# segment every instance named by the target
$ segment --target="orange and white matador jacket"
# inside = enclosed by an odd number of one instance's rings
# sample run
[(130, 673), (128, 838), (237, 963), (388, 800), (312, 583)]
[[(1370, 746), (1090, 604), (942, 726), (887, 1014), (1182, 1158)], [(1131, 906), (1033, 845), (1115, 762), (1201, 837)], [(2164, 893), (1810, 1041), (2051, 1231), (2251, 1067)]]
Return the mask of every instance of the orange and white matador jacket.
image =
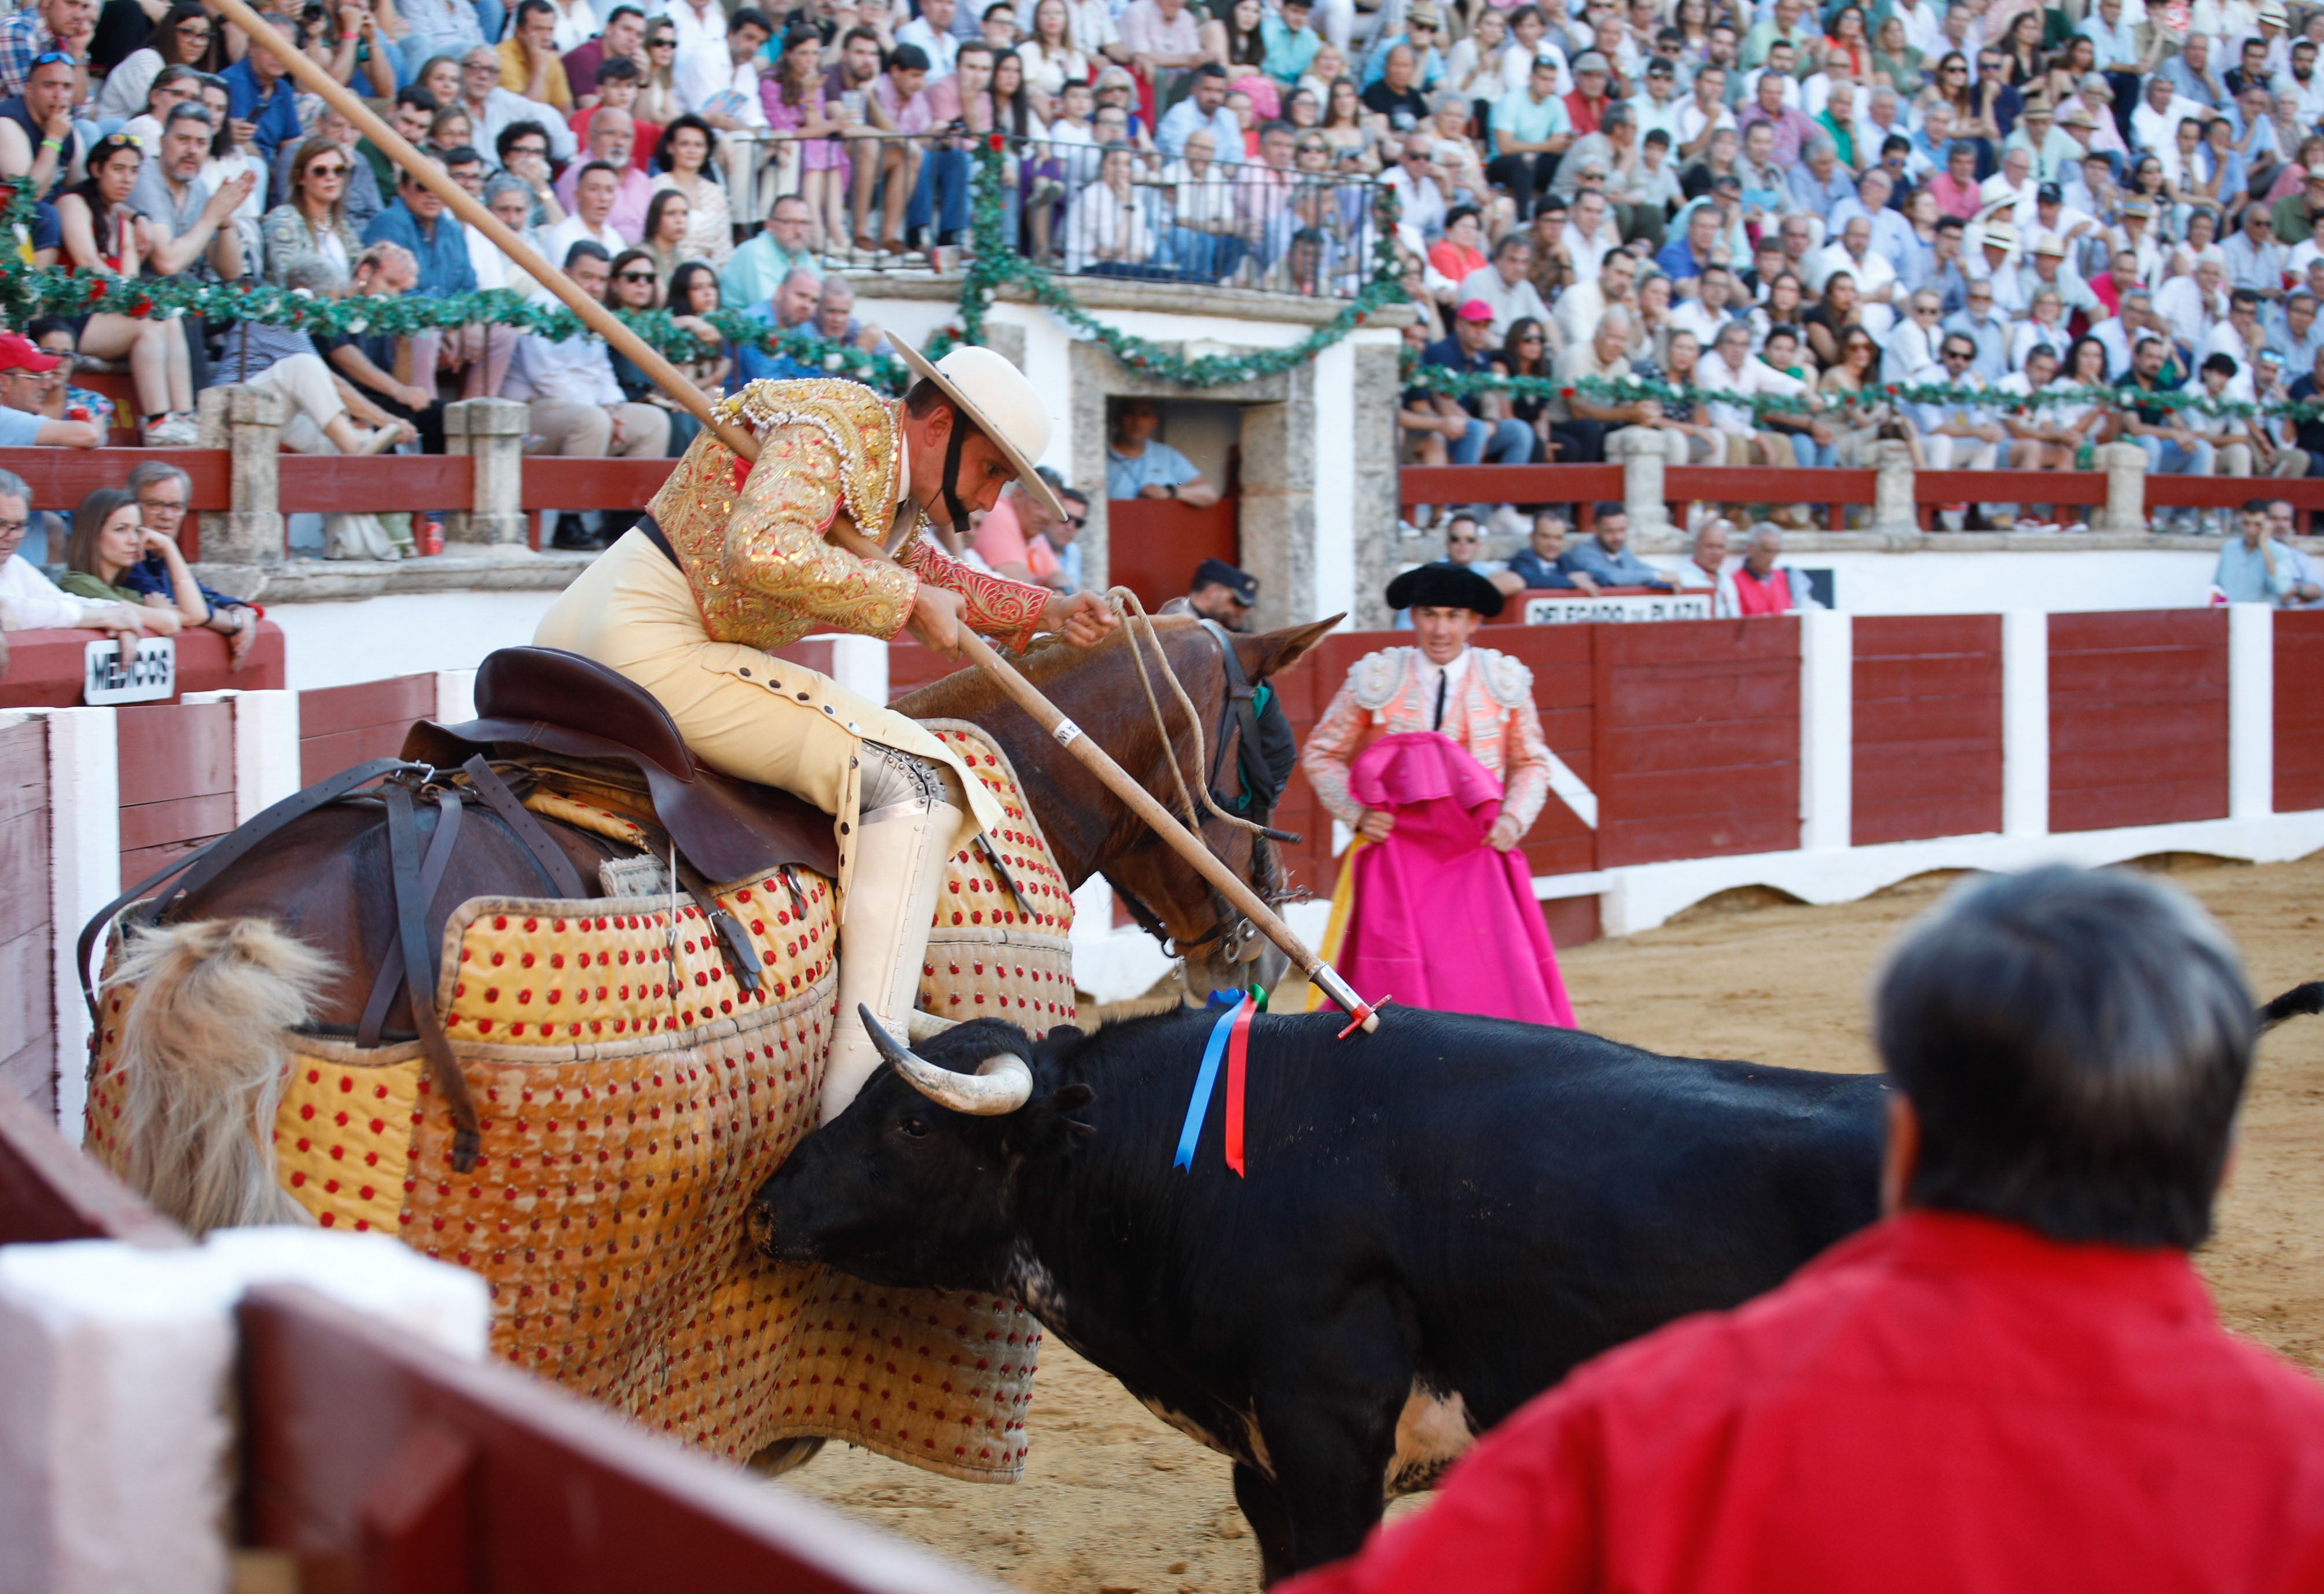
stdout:
[(1401, 646), (1359, 659), (1312, 731), (1301, 753), (1301, 767), (1323, 804), (1335, 817), (1353, 826), (1364, 810), (1348, 793), (1349, 769), (1366, 746), (1379, 737), (1406, 732), (1437, 730), (1462, 746), (1504, 783), (1503, 813), (1517, 821), (1520, 836), (1533, 826), (1549, 794), (1553, 764), (1532, 699), (1533, 672), (1515, 659), (1490, 649), (1470, 648), (1467, 666), (1447, 703), (1443, 725), (1433, 725), (1434, 705), (1419, 648)]
[[(871, 742), (955, 768), (971, 810), (952, 846), (1003, 823), (999, 803), (950, 749), (916, 723), (774, 651), (815, 632), (848, 631), (887, 640), (902, 631), (923, 580), (962, 594), (968, 625), (1021, 650), (1050, 598), (1049, 591), (975, 571), (943, 555), (911, 498), (900, 430), (901, 405), (851, 381), (755, 382), (722, 406), (760, 438), (761, 454), (748, 466), (706, 429), (695, 440), (649, 507), (676, 556), (676, 565), (640, 532), (626, 533), (558, 597), (537, 628), (535, 641), (597, 659), (654, 695), (698, 758), (725, 773), (790, 790), (834, 815), (843, 898), (852, 874), (862, 788), (862, 743)], [(899, 550), (895, 559), (862, 557), (829, 540), (842, 526)]]

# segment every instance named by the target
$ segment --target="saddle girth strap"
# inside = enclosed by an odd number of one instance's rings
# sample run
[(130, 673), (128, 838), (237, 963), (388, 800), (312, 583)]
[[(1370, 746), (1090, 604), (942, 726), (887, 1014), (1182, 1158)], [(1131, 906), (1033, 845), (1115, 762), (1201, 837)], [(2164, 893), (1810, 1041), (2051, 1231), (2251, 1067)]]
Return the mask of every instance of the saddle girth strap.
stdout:
[(290, 823), (387, 774), (423, 769), (394, 758), (379, 758), (361, 763), (276, 802), (235, 829), (180, 857), (114, 898), (85, 924), (77, 941), (77, 971), (93, 1022), (99, 1012), (88, 961), (96, 940), (122, 910), (181, 871), (185, 876), (173, 890), (155, 898), (142, 916), (143, 923), (155, 925), (176, 902), (203, 889), (225, 871)]
[(437, 959), (428, 944), (425, 923), (427, 904), (422, 886), (422, 866), (410, 793), (402, 784), (390, 783), (383, 790), (398, 928), (413, 1021), (437, 1090), (442, 1094), (455, 1124), (452, 1161), (455, 1170), (464, 1175), (473, 1173), (481, 1153), (480, 1123), (475, 1104), (436, 1010)]
[[(451, 858), (460, 829), (464, 805), (455, 790), (439, 789), (436, 798), (440, 815), (420, 872), (420, 889), (423, 914), (433, 903)], [(383, 956), (357, 1028), (356, 1046), (368, 1049), (379, 1046), (384, 1016), (397, 989), (403, 983), (406, 968), (401, 937), (392, 937)]]
[(756, 992), (763, 980), (763, 964), (749, 938), (733, 915), (722, 905), (709, 881), (684, 856), (672, 851), (678, 882), (694, 902), (708, 926), (717, 933), (728, 964), (742, 990)]
[(558, 896), (576, 899), (588, 895), (569, 859), (551, 839), (530, 812), (525, 808), (482, 754), (473, 755), (461, 768), (474, 787), (532, 856)]

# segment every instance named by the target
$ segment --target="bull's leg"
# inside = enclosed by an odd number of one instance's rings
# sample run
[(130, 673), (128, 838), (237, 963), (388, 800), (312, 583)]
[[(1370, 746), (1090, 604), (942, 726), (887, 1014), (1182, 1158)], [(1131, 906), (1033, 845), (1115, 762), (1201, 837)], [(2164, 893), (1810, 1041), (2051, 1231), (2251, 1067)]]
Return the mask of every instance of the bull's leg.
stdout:
[(1413, 1387), (1414, 1368), (1396, 1311), (1383, 1296), (1351, 1301), (1313, 1331), (1275, 1348), (1255, 1382), (1257, 1423), (1270, 1464), (1273, 1486), (1289, 1525), (1291, 1571), (1304, 1571), (1354, 1553), (1381, 1516), (1396, 1442), (1397, 1419)]
[(1260, 1470), (1239, 1462), (1231, 1469), (1235, 1498), (1252, 1530), (1260, 1554), (1263, 1584), (1271, 1585), (1291, 1575), (1296, 1569), (1293, 1557), (1293, 1543), (1289, 1518), (1275, 1486)]

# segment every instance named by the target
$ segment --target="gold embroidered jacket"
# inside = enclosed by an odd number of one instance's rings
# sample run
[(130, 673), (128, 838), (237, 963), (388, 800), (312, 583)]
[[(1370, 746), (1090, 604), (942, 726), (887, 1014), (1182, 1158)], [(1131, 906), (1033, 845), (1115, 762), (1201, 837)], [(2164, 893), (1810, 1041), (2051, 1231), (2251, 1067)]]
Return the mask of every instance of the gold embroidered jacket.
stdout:
[(748, 467), (706, 429), (698, 437), (649, 507), (678, 558), (712, 639), (772, 650), (816, 631), (844, 631), (887, 639), (902, 631), (922, 580), (963, 595), (968, 625), (1022, 651), (1051, 596), (1047, 590), (975, 571), (946, 557), (934, 545), (925, 512), (896, 561), (864, 558), (832, 542), (827, 535), (842, 521), (874, 542), (884, 541), (891, 524), (902, 474), (901, 405), (849, 380), (810, 379), (755, 382), (722, 406), (727, 415), (752, 427), (761, 439), (761, 457)]

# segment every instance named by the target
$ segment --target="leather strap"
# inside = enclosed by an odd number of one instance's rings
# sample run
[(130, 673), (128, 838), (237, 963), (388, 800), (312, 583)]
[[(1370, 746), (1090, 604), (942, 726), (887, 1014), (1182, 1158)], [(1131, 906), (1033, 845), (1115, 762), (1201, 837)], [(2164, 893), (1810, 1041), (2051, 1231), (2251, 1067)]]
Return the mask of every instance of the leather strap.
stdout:
[(473, 786), (530, 853), (546, 876), (555, 894), (570, 899), (588, 896), (570, 860), (554, 843), (530, 811), (525, 808), (481, 753), (471, 757), (461, 768)]
[(708, 880), (681, 854), (673, 854), (678, 882), (703, 914), (706, 922), (716, 931), (724, 946), (725, 958), (740, 986), (746, 990), (757, 991), (762, 981), (763, 964), (739, 923), (719, 901)]
[(675, 566), (679, 566), (680, 562), (666, 535), (651, 514), (641, 514), (631, 529), (641, 534)]
[[(423, 914), (431, 908), (454, 851), (460, 829), (464, 806), (456, 791), (439, 788), (437, 797), (439, 816), (420, 871), (420, 886)], [(356, 1045), (366, 1049), (379, 1046), (384, 1015), (396, 990), (404, 982), (405, 965), (401, 937), (392, 938), (381, 961), (356, 1034)]]
[(403, 785), (392, 783), (383, 789), (399, 939), (402, 951), (412, 1017), (438, 1091), (442, 1093), (455, 1123), (452, 1164), (463, 1175), (474, 1172), (481, 1151), (480, 1124), (474, 1099), (447, 1037), (436, 1009), (437, 960), (426, 935), (426, 905), (421, 880), (421, 862), (410, 793)]
[(197, 892), (293, 821), (386, 774), (425, 768), (389, 757), (364, 762), (273, 804), (237, 828), (171, 862), (113, 899), (85, 924), (77, 941), (77, 971), (92, 1020), (97, 1018), (98, 1008), (89, 961), (94, 944), (120, 912), (172, 877), (189, 871), (174, 889), (155, 898), (140, 917), (145, 924), (155, 924), (180, 900)]

